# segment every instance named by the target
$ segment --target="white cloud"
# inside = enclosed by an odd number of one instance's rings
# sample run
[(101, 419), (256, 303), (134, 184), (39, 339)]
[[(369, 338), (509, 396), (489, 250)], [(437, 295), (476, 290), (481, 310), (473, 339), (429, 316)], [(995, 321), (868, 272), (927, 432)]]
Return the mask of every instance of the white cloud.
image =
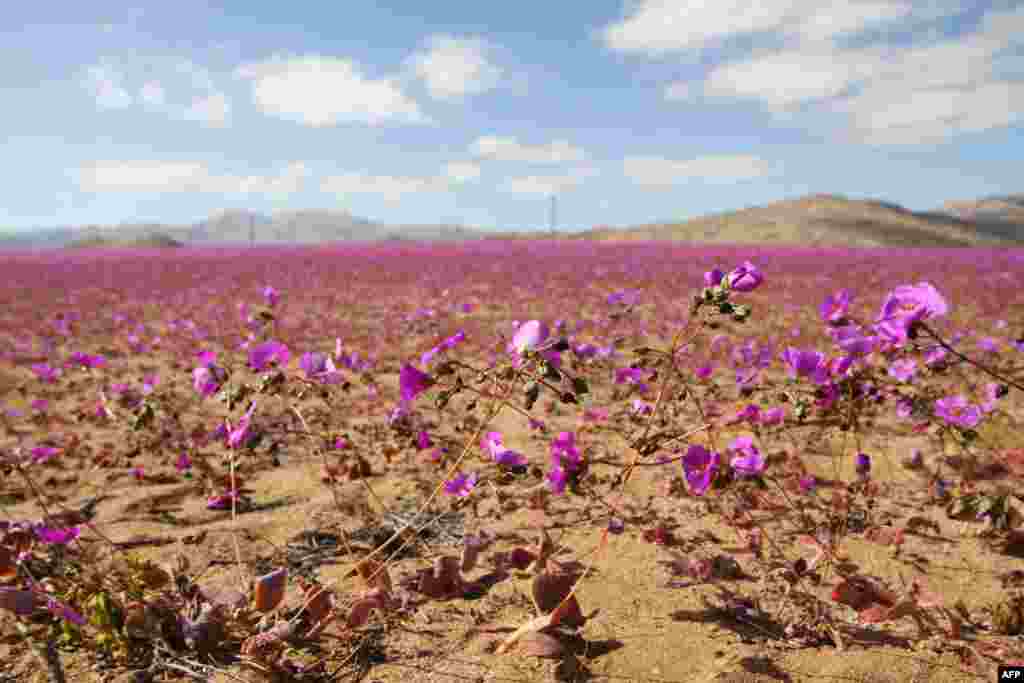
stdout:
[(678, 0), (645, 0), (634, 5), (633, 11), (619, 21), (605, 27), (599, 35), (605, 45), (612, 50), (657, 55), (668, 52), (693, 49), (717, 43), (734, 36), (773, 32), (789, 39), (826, 40), (863, 31), (887, 23), (911, 24), (962, 11), (961, 3), (950, 0), (933, 0), (926, 4), (909, 0), (768, 0), (757, 2), (746, 0), (719, 0), (715, 2), (685, 3)]
[(468, 161), (460, 161), (456, 162), (450, 162), (445, 165), (444, 171), (444, 175), (454, 183), (461, 184), (477, 180), (480, 178), (481, 172), (479, 164)]
[(471, 145), (470, 152), (477, 156), (495, 160), (534, 163), (562, 163), (582, 161), (586, 156), (584, 150), (571, 144), (564, 140), (557, 140), (545, 145), (535, 145), (521, 144), (514, 137), (482, 136)]
[(562, 193), (574, 189), (588, 178), (596, 174), (596, 169), (590, 168), (580, 168), (563, 174), (537, 175), (514, 177), (507, 180), (499, 186), (498, 190), (505, 193), (544, 196)]
[(443, 100), (456, 99), (485, 92), (496, 87), (503, 74), (502, 70), (488, 59), (488, 47), (483, 40), (476, 38), (459, 38), (441, 35), (430, 37), (427, 48), (409, 57), (408, 63), (414, 74), (424, 82), (428, 91), (433, 98)]
[(423, 115), (416, 102), (405, 95), (394, 81), (387, 79), (372, 79), (362, 74), (356, 64), (348, 59), (317, 55), (275, 57), (263, 62), (244, 65), (235, 70), (237, 76), (251, 81), (255, 103), (267, 114), (315, 127), (323, 127), (345, 122), (361, 122), (375, 125), (388, 121), (401, 121), (415, 123), (428, 123), (429, 119)]
[(118, 67), (109, 60), (104, 60), (97, 64), (87, 67), (81, 80), (82, 85), (95, 99), (97, 106), (102, 109), (117, 109), (130, 107), (134, 103), (134, 99), (124, 86), (124, 74)]
[(298, 192), (309, 171), (302, 162), (293, 162), (274, 175), (259, 175), (243, 176), (227, 174), (214, 174), (203, 162), (187, 161), (149, 161), (128, 160), (124, 161), (99, 161), (80, 169), (78, 173), (78, 186), (86, 192), (163, 193), (271, 194), (284, 194)]
[[(776, 115), (793, 121), (804, 115), (807, 127), (819, 127), (852, 141), (873, 144), (932, 144), (961, 134), (1008, 126), (1024, 120), (1024, 56), (1024, 9), (984, 15), (977, 29), (966, 28), (960, 36), (944, 37), (939, 33), (918, 32), (910, 45), (890, 45), (868, 42), (859, 47), (845, 47), (829, 41), (833, 25), (855, 30), (903, 13), (912, 26), (959, 9), (949, 3), (919, 3), (873, 2), (844, 5), (826, 27), (817, 4), (785, 3), (788, 10), (803, 8), (804, 14), (785, 15), (780, 5), (772, 5), (758, 20), (763, 28), (780, 32), (787, 40), (784, 47), (770, 52), (758, 51), (744, 59), (718, 64), (701, 79), (671, 83), (662, 90), (665, 100), (694, 100), (697, 96), (757, 101)], [(648, 3), (637, 13), (610, 34), (624, 41), (622, 30), (640, 30), (657, 11), (668, 12), (667, 6)], [(699, 10), (696, 16), (708, 19), (708, 35), (732, 34), (730, 26), (707, 17), (717, 17), (716, 10)], [(671, 44), (654, 42), (666, 49), (682, 48), (682, 38)], [(735, 32), (744, 32), (744, 23)]]
[(651, 187), (669, 187), (679, 183), (694, 179), (706, 182), (729, 182), (763, 176), (772, 172), (772, 167), (768, 162), (757, 157), (746, 155), (719, 155), (700, 157), (688, 160), (676, 160), (653, 156), (638, 156), (626, 157), (623, 161), (624, 174), (640, 185)]

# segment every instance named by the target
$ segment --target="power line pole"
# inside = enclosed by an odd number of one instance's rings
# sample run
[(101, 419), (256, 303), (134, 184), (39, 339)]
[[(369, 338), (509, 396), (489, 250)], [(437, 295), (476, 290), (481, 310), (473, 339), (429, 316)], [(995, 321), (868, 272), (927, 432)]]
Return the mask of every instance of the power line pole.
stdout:
[(249, 236), (250, 246), (254, 246), (255, 240), (255, 220), (254, 216), (250, 213), (249, 220), (250, 224), (249, 229)]
[(553, 233), (556, 231), (557, 221), (557, 195), (552, 194), (550, 198), (550, 207), (549, 222), (550, 232)]

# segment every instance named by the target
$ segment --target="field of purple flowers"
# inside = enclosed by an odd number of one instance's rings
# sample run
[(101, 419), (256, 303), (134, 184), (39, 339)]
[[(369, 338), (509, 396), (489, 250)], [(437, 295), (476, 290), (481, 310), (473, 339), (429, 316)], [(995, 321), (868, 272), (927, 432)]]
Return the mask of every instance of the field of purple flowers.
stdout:
[(991, 680), (997, 664), (1024, 663), (1024, 529), (1018, 486), (1024, 474), (1024, 251), (693, 248), (660, 243), (604, 244), (536, 241), (195, 250), (93, 250), (4, 254), (0, 317), (0, 681), (272, 680), (277, 681), (797, 680), (930, 681)]

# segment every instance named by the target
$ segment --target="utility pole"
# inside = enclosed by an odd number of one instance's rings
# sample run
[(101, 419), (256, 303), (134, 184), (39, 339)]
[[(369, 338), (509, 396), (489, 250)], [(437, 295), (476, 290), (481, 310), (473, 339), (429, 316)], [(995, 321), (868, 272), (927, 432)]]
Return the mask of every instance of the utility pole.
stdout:
[(249, 229), (249, 236), (250, 246), (254, 246), (255, 242), (255, 221), (254, 216), (250, 213), (249, 220), (250, 224)]
[(552, 194), (550, 198), (550, 204), (549, 225), (551, 233), (555, 233), (557, 224), (557, 195)]

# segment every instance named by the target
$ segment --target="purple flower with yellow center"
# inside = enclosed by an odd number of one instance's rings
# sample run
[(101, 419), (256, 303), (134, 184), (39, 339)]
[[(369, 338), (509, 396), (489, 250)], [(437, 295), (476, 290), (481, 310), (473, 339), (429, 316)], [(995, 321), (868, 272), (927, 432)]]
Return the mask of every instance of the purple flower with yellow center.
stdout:
[(409, 363), (405, 363), (401, 366), (399, 378), (401, 399), (405, 402), (409, 402), (428, 389), (433, 383), (433, 379), (428, 375)]
[(971, 405), (963, 395), (955, 395), (936, 400), (934, 413), (951, 424), (964, 428), (972, 428), (980, 424), (982, 413), (978, 406)]
[(759, 476), (764, 470), (766, 465), (765, 458), (753, 443), (752, 437), (742, 436), (734, 439), (729, 449), (740, 453), (731, 459), (731, 465), (738, 475), (745, 477)]
[(703, 496), (710, 486), (719, 467), (720, 457), (719, 453), (710, 451), (699, 445), (695, 444), (689, 447), (681, 462), (683, 467), (685, 477), (693, 494), (697, 496)]
[(473, 473), (467, 474), (461, 473), (444, 483), (444, 489), (446, 494), (458, 497), (465, 497), (469, 495), (477, 483), (477, 474)]
[(269, 367), (271, 363), (275, 362), (281, 367), (286, 366), (290, 358), (290, 352), (287, 346), (280, 342), (272, 340), (259, 344), (249, 349), (248, 360), (249, 365), (252, 370), (259, 372)]
[(916, 323), (945, 315), (949, 309), (948, 304), (931, 283), (922, 282), (915, 285), (902, 285), (897, 287), (888, 294), (877, 319), (875, 327), (887, 340), (896, 345), (901, 345), (907, 341), (909, 333)]

